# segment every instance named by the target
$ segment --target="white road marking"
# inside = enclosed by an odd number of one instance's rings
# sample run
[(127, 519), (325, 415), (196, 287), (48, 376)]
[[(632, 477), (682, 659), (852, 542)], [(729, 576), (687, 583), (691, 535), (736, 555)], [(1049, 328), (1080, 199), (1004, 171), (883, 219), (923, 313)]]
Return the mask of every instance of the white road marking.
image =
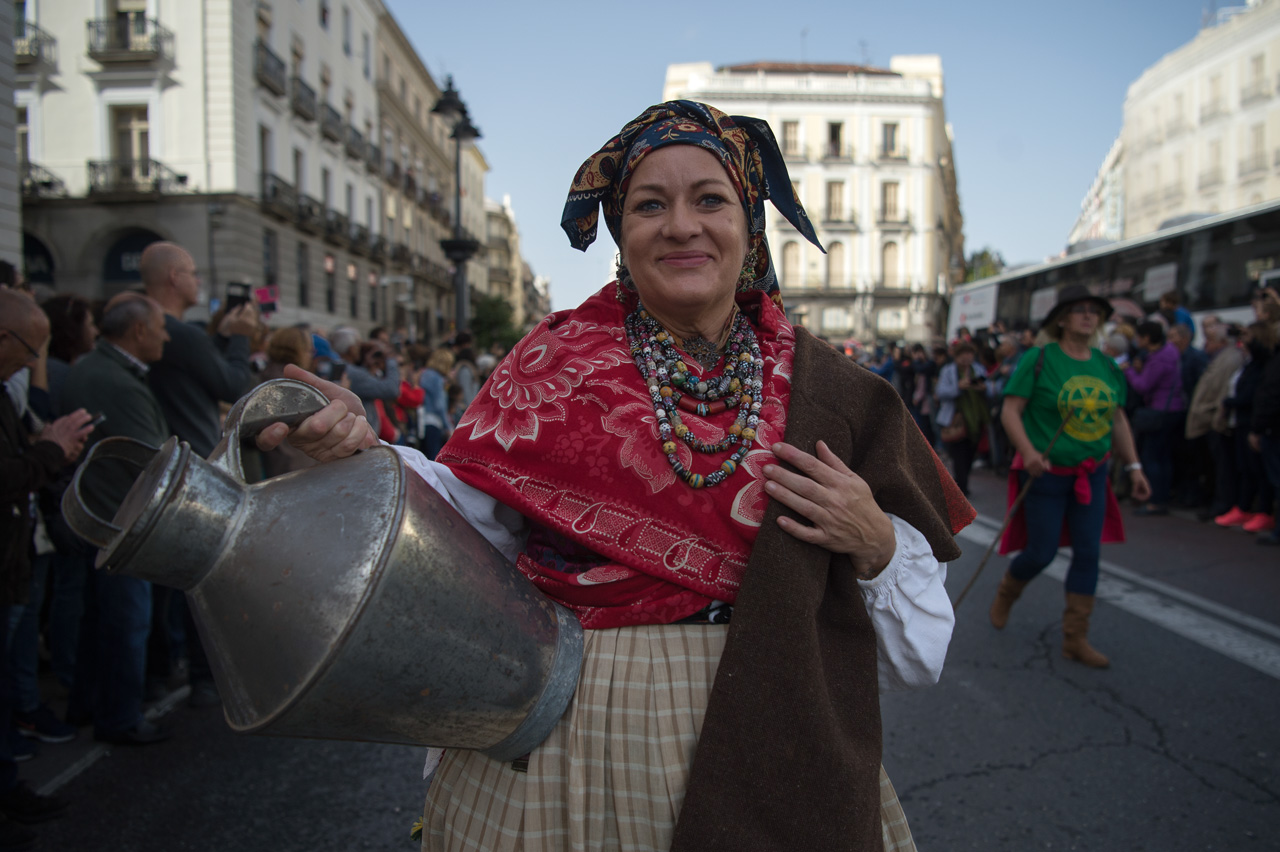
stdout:
[[(1280, 627), (1144, 576), (1102, 559), (1097, 598), (1166, 629), (1178, 635), (1274, 678), (1280, 679)], [(999, 522), (980, 516), (976, 522), (960, 532), (959, 537), (985, 548), (993, 541), (999, 528)], [(1043, 572), (1059, 581), (1064, 581), (1069, 564), (1069, 550), (1064, 548)]]

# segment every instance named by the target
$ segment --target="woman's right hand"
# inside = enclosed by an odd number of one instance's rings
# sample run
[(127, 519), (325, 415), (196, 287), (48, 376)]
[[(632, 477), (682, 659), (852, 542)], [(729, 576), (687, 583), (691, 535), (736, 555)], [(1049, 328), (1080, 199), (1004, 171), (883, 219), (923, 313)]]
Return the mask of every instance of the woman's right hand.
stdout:
[(286, 423), (275, 423), (263, 430), (256, 438), (258, 449), (265, 451), (275, 449), (287, 438), (292, 445), (314, 459), (323, 462), (347, 457), (362, 449), (378, 445), (379, 440), (365, 417), (363, 404), (353, 392), (293, 365), (287, 365), (284, 370), (284, 377), (301, 381), (313, 386), (332, 401), (327, 406), (309, 417), (291, 431)]
[(1034, 451), (1030, 453), (1023, 453), (1023, 460), (1024, 468), (1030, 477), (1034, 478), (1038, 477), (1046, 472), (1050, 469), (1051, 464), (1047, 457), (1041, 453)]

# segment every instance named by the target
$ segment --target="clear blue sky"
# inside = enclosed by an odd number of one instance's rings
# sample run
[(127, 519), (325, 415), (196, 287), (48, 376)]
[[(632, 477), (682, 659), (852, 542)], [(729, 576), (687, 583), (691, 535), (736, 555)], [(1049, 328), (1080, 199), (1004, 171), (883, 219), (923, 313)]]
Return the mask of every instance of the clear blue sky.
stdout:
[(1061, 2), (973, 0), (900, 0), (890, 3), (831, 0), (624, 3), (611, 0), (588, 2), (385, 0), (440, 85), (450, 72), (484, 137), (479, 144), (490, 165), (485, 194), (494, 199), (510, 194), (526, 258), (536, 273), (550, 276), (555, 309), (575, 306), (605, 282), (615, 249), (605, 230), (586, 255), (570, 248), (558, 222), (570, 180), (581, 162), (647, 106), (660, 100), (667, 64), (705, 60), (717, 65), (756, 61), (868, 62), (886, 68), (892, 54), (940, 54), (946, 83), (945, 106), (955, 134), (955, 155), (967, 253), (989, 245), (1012, 263), (1037, 260), (1061, 251), (1082, 199), (1120, 128), (1126, 88), (1150, 65), (1197, 35), (1206, 0), (1138, 0)]

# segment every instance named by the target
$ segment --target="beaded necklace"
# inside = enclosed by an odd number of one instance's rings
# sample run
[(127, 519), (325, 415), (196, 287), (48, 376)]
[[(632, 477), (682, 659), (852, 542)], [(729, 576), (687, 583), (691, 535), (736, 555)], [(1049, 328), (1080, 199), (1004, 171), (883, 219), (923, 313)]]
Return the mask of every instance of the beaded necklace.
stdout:
[[(625, 326), (632, 357), (649, 390), (657, 419), (662, 450), (677, 476), (693, 488), (713, 487), (733, 474), (754, 443), (762, 404), (763, 360), (754, 330), (744, 314), (737, 314), (730, 331), (723, 368), (718, 375), (712, 375), (715, 365), (704, 373), (693, 372), (673, 344), (672, 337), (640, 304), (626, 319)], [(738, 413), (725, 438), (715, 443), (702, 442), (682, 421), (681, 410), (704, 418), (721, 413), (736, 405)], [(707, 475), (697, 474), (685, 468), (678, 458), (676, 439), (681, 440), (697, 453), (714, 454), (734, 450), (717, 470)]]

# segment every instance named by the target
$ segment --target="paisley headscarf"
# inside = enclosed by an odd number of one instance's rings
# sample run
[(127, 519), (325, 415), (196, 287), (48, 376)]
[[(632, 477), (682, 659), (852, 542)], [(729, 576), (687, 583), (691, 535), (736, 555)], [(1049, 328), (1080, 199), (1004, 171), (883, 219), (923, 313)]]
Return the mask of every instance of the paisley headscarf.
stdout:
[(640, 162), (651, 152), (671, 144), (694, 144), (717, 156), (738, 193), (749, 226), (748, 257), (739, 289), (762, 290), (778, 301), (778, 283), (765, 236), (765, 199), (772, 200), (778, 210), (807, 240), (822, 249), (808, 217), (792, 187), (788, 172), (774, 135), (765, 121), (745, 116), (730, 116), (710, 106), (687, 100), (675, 100), (649, 107), (581, 165), (575, 176), (562, 216), (562, 226), (574, 247), (584, 251), (596, 239), (600, 207), (604, 208), (604, 221), (615, 241), (620, 245), (622, 213), (629, 182)]

